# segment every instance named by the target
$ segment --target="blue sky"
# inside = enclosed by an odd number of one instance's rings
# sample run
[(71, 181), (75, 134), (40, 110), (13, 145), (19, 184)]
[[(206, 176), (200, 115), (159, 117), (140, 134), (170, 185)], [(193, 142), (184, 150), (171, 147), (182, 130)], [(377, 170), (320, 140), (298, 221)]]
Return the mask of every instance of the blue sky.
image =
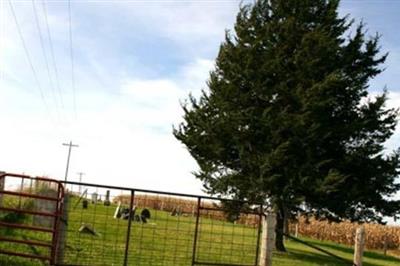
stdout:
[[(75, 94), (71, 82), (71, 65), (69, 33), (68, 1), (34, 1), (45, 50), (43, 54), (32, 1), (11, 1), (44, 96), (43, 100), (23, 48), (8, 0), (0, 0), (0, 122), (2, 126), (0, 169), (13, 172), (64, 178), (67, 149), (60, 144), (71, 140), (81, 146), (72, 152), (69, 180), (77, 180), (77, 172), (86, 172), (84, 181), (107, 184), (190, 193), (201, 193), (201, 185), (190, 173), (196, 169), (196, 164), (185, 149), (171, 134), (172, 125), (181, 121), (182, 112), (178, 103), (185, 99), (190, 92), (197, 96), (205, 84), (226, 29), (232, 29), (240, 1), (71, 1), (72, 37), (74, 60)], [(400, 37), (398, 33), (400, 2), (384, 0), (368, 1), (344, 0), (341, 5), (340, 14), (349, 14), (359, 22), (362, 18), (371, 34), (382, 33), (381, 43), (383, 51), (390, 52), (385, 72), (371, 83), (371, 93), (375, 94), (387, 86), (390, 93), (389, 106), (400, 106)], [(60, 86), (57, 87), (55, 67), (52, 63), (46, 24), (46, 13), (50, 31)], [(387, 144), (388, 150), (400, 146), (400, 134), (398, 129), (396, 134)], [(45, 58), (48, 59), (50, 76), (48, 75)]]

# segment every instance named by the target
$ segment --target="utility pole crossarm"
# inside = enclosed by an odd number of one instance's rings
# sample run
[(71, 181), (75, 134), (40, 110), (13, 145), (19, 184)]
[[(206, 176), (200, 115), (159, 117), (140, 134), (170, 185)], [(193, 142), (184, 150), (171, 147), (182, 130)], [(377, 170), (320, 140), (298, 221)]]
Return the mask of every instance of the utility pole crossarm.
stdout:
[(79, 145), (73, 144), (72, 143), (72, 142), (68, 143), (63, 143), (62, 145), (66, 146), (75, 147), (79, 147)]

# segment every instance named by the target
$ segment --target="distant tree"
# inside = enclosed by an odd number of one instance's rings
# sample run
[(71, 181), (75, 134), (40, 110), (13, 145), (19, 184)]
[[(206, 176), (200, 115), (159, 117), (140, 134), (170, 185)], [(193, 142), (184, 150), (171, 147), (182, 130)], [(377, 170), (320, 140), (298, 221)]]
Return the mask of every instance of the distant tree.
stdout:
[(395, 181), (400, 169), (400, 150), (385, 155), (384, 144), (394, 132), (399, 111), (385, 107), (387, 96), (386, 91), (373, 98), (368, 93), (369, 81), (381, 72), (387, 55), (380, 53), (379, 36), (367, 37), (363, 24), (354, 25), (353, 20), (338, 15), (339, 0), (259, 0), (253, 4), (241, 7), (234, 29), (234, 34), (227, 32), (225, 40), (221, 45), (215, 68), (210, 74), (207, 88), (198, 100), (191, 95), (184, 105), (184, 122), (174, 129), (174, 136), (185, 145), (200, 167), (195, 176), (202, 181), (206, 190), (211, 194), (253, 201), (270, 202), (277, 212), (277, 249), (284, 251), (282, 232), (285, 217), (298, 211), (310, 213), (320, 219), (382, 222), (382, 216), (394, 216), (400, 214), (400, 202), (390, 198), (400, 187)]

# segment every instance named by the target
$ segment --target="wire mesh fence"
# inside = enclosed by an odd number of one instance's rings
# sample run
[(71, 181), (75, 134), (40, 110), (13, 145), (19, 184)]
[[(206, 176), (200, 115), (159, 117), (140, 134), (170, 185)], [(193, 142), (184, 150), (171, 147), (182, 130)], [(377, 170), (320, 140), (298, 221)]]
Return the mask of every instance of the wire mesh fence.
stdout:
[[(63, 183), (66, 191), (63, 214), (60, 218), (59, 233), (59, 248), (57, 254), (58, 265), (80, 265), (84, 266), (111, 265), (224, 265), (257, 265), (261, 225), (261, 207), (252, 205), (245, 211), (238, 212), (233, 216), (226, 211), (224, 200), (208, 197), (135, 189), (70, 182)], [(33, 263), (39, 260), (29, 260)]]

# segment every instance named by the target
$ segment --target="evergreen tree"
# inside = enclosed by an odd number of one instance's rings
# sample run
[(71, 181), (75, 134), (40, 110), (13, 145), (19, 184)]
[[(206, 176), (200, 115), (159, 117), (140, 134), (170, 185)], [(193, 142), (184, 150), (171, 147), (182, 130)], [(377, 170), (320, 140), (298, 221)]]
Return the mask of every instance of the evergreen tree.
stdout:
[(285, 250), (282, 237), (285, 216), (298, 211), (312, 213), (316, 218), (338, 221), (345, 219), (363, 222), (382, 222), (382, 216), (394, 216), (400, 213), (400, 202), (389, 198), (400, 188), (394, 179), (399, 175), (400, 159), (400, 149), (389, 154), (384, 154), (384, 144), (393, 133), (397, 122), (398, 110), (385, 108), (386, 92), (373, 98), (368, 95), (369, 81), (381, 72), (387, 55), (382, 55), (378, 44), (379, 35), (368, 37), (363, 24), (356, 25), (347, 17), (338, 17), (339, 0), (259, 0), (253, 4), (240, 7), (233, 33), (227, 32), (225, 40), (221, 45), (215, 68), (210, 74), (208, 86), (199, 99), (190, 96), (184, 106), (184, 121), (173, 132), (176, 138), (185, 144), (201, 169), (195, 174), (203, 183), (206, 190), (211, 194), (253, 201), (264, 201), (272, 204), (277, 212), (277, 249)]

